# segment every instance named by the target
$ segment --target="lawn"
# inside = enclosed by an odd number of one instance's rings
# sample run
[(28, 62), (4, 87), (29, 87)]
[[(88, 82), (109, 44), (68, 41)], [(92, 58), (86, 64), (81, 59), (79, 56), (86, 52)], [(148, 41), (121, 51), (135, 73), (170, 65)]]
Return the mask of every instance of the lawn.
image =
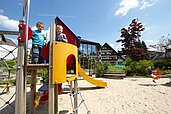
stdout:
[(112, 65), (109, 65), (108, 67), (108, 71), (123, 71), (123, 68), (119, 67), (116, 67)]

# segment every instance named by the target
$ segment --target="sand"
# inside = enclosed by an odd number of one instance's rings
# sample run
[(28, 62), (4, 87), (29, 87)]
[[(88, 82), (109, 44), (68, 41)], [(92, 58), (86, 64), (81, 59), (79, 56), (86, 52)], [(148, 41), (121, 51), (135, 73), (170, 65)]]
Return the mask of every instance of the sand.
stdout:
[[(105, 81), (108, 83), (108, 87), (104, 88), (99, 88), (92, 85), (84, 80), (78, 80), (78, 84), (81, 90), (79, 94), (78, 95), (79, 99), (78, 103), (80, 103), (81, 97), (81, 95), (84, 101), (80, 106), (78, 110), (78, 114), (87, 114), (88, 109), (89, 110), (91, 114), (171, 114), (171, 85), (166, 84), (166, 82), (170, 79), (166, 78), (162, 78), (156, 81), (158, 83), (153, 83), (151, 78), (126, 78), (122, 79), (100, 79)], [(64, 94), (59, 95), (59, 114), (72, 114), (73, 112), (72, 106), (71, 103), (71, 99), (74, 97), (70, 97), (68, 93), (68, 86), (66, 82), (63, 86)], [(9, 105), (1, 109), (0, 110), (0, 114), (14, 114), (14, 108), (11, 106), (14, 106), (14, 97), (10, 102), (11, 105)], [(37, 114), (47, 114), (48, 112), (48, 103), (43, 104), (39, 103), (41, 104), (36, 108)], [(15, 87), (12, 87), (12, 88), (9, 94), (1, 95), (0, 104), (0, 108), (3, 104), (4, 106), (4, 100), (3, 102), (2, 98), (6, 100), (15, 92)], [(27, 113), (29, 114), (30, 112), (29, 101), (29, 97), (27, 97)], [(28, 91), (27, 96), (29, 96), (29, 88)], [(84, 104), (85, 102), (86, 106)]]

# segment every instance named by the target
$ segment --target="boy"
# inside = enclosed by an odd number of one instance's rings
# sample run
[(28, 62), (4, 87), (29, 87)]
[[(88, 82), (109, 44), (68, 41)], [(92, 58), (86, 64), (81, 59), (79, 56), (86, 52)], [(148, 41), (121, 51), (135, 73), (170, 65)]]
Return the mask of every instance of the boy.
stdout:
[[(63, 27), (61, 25), (57, 25), (56, 31), (57, 33), (56, 39), (55, 40), (59, 42), (68, 42), (66, 35), (63, 33)], [(62, 92), (62, 83), (58, 83), (60, 84), (57, 84), (59, 94), (63, 93)]]
[(153, 74), (153, 72), (151, 68), (151, 66), (149, 66), (148, 69), (148, 75), (149, 75), (153, 78), (153, 82), (156, 83), (155, 78), (156, 80), (157, 76)]
[(56, 41), (61, 42), (68, 42), (66, 35), (63, 33), (63, 27), (61, 25), (57, 25), (57, 32)]
[(46, 45), (46, 38), (44, 34), (43, 35), (42, 31), (44, 28), (44, 24), (41, 22), (37, 22), (36, 26), (37, 28), (38, 29), (33, 31), (32, 44), (32, 63), (42, 63), (42, 49), (44, 45), (45, 43)]

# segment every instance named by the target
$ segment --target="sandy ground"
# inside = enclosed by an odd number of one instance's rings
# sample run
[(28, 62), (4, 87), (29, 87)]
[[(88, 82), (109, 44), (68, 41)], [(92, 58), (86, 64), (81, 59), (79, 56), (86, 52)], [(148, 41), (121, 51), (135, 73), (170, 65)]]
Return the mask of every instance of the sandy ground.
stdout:
[[(125, 78), (123, 79), (101, 79), (108, 83), (108, 87), (106, 88), (98, 88), (93, 85), (92, 85), (84, 80), (78, 80), (78, 84), (81, 90), (79, 94), (78, 93), (79, 101), (78, 103), (82, 102), (81, 101), (81, 95), (84, 101), (80, 106), (78, 110), (79, 114), (87, 114), (88, 109), (89, 110), (91, 114), (171, 114), (171, 85), (166, 84), (166, 81), (167, 83), (169, 79), (167, 78), (163, 78), (156, 81), (158, 83), (153, 83), (151, 78)], [(70, 97), (68, 93), (68, 87), (67, 83), (62, 85), (64, 89), (63, 89), (65, 94), (63, 94), (59, 95), (59, 114), (71, 114), (73, 113), (72, 109), (71, 100), (74, 97)], [(14, 114), (14, 98), (10, 101), (10, 105), (4, 107), (0, 109), (0, 114)], [(40, 105), (36, 108), (37, 114), (47, 114), (48, 112), (48, 103), (44, 104), (40, 103)], [(1, 95), (0, 102), (0, 106), (1, 108), (4, 104), (4, 100), (8, 100), (13, 94), (15, 91), (15, 87), (12, 87), (12, 88), (9, 94)], [(27, 114), (31, 113), (30, 112), (29, 103), (29, 97), (27, 97)], [(29, 93), (26, 95), (29, 96)], [(2, 91), (2, 87), (0, 90)], [(85, 102), (86, 106), (84, 104)], [(87, 110), (86, 108), (87, 105)]]

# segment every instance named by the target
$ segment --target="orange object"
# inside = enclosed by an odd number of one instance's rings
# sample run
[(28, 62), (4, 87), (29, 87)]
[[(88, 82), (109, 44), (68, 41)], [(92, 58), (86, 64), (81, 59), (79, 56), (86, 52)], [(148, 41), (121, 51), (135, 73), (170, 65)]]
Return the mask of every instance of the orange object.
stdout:
[(41, 99), (39, 91), (37, 94), (36, 92), (36, 97), (34, 103), (35, 108), (37, 108), (38, 104), (39, 106), (40, 97)]
[(153, 74), (156, 76), (158, 77), (155, 79), (159, 79), (161, 76), (161, 70), (159, 69), (155, 70), (153, 70)]

